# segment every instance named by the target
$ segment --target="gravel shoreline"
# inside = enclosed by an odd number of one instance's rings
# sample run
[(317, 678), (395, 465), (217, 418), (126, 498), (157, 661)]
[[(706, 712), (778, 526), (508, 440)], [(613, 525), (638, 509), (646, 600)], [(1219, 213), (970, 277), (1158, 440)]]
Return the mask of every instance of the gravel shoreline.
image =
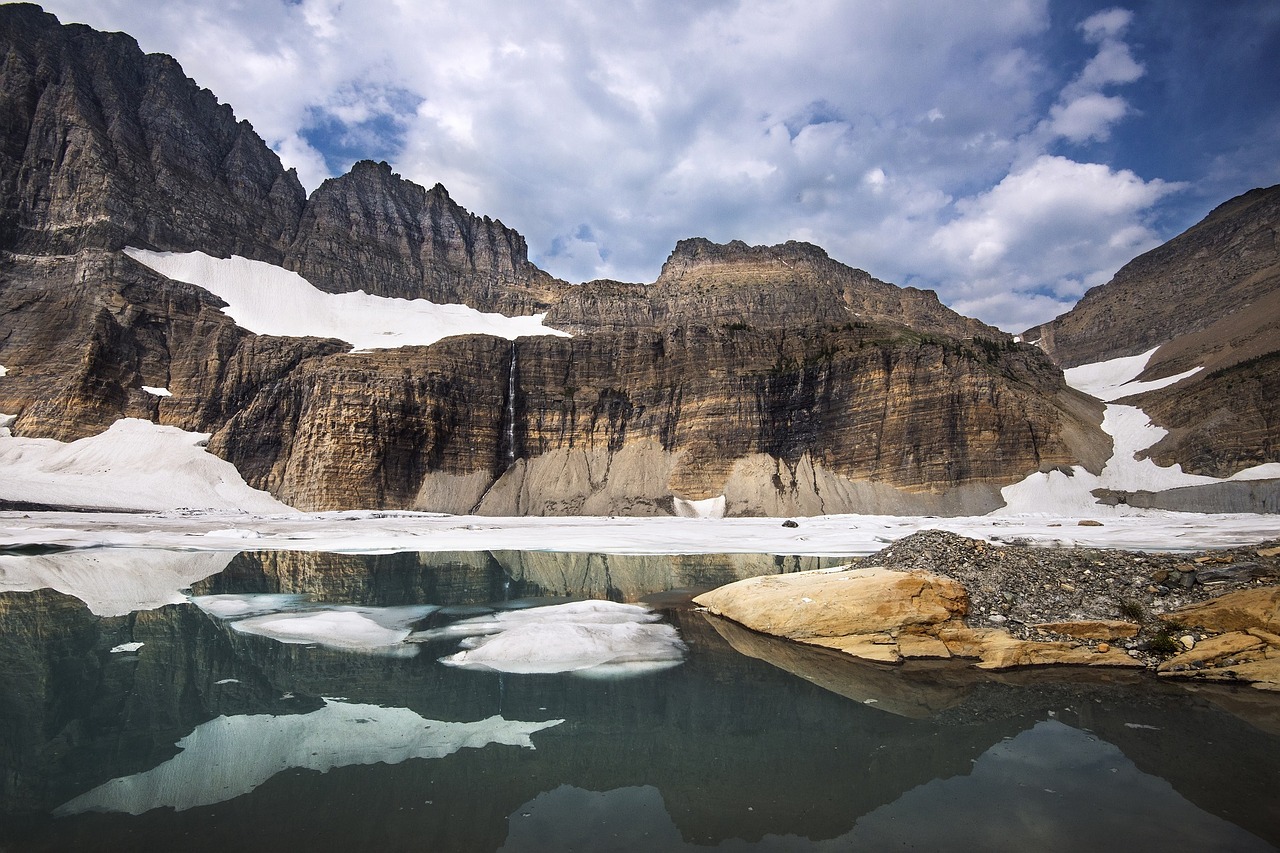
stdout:
[(1184, 651), (1202, 639), (1193, 626), (1180, 625), (1169, 612), (1242, 589), (1280, 584), (1280, 540), (1221, 550), (1172, 553), (1147, 553), (1112, 549), (1039, 547), (985, 542), (942, 531), (928, 530), (907, 536), (875, 554), (850, 562), (855, 567), (881, 566), (898, 571), (923, 570), (952, 578), (964, 584), (970, 601), (965, 623), (974, 628), (1000, 627), (1019, 639), (1048, 642), (1072, 638), (1036, 626), (1048, 623), (1089, 620), (1119, 620), (1138, 624), (1137, 636), (1111, 644), (1127, 650), (1130, 656), (1152, 667), (1176, 653)]

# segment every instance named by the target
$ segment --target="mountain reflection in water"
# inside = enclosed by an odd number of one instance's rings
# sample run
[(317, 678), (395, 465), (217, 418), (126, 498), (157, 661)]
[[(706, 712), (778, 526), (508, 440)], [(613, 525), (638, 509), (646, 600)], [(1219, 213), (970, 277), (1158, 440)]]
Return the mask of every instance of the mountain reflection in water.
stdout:
[[(714, 846), (724, 849), (1130, 849), (1267, 850), (1280, 842), (1280, 700), (1251, 690), (1191, 690), (1141, 675), (1044, 671), (989, 674), (951, 665), (884, 668), (762, 637), (688, 608), (692, 593), (742, 576), (831, 565), (840, 561), (759, 556), (641, 557), (523, 553), (342, 555), (298, 552), (248, 552), (230, 557), (193, 582), (190, 554), (172, 554), (180, 605), (145, 583), (147, 609), (102, 615), (78, 598), (55, 554), (22, 568), (23, 591), (0, 592), (0, 848), (17, 850), (236, 849), (662, 850)], [(555, 672), (518, 673), (462, 669), (438, 662), (459, 651), (460, 622), (570, 597), (647, 603), (679, 637), (684, 663), (624, 678), (582, 679)], [(416, 655), (373, 654), (306, 634), (334, 614), (354, 614), (372, 642), (420, 631), (427, 640)], [(235, 629), (235, 621), (289, 612), (321, 614), (285, 638)], [(88, 555), (109, 568), (114, 556), (78, 554), (81, 578)], [(60, 591), (38, 588), (43, 571), (58, 579)], [(84, 580), (101, 602), (102, 576)], [(162, 551), (145, 562), (163, 576)]]

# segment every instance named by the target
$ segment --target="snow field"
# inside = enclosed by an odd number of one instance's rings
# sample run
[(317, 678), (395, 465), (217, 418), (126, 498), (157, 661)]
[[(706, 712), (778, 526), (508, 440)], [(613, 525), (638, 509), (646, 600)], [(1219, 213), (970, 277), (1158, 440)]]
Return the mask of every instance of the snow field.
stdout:
[(257, 334), (296, 337), (336, 338), (350, 344), (355, 351), (429, 345), (449, 336), (480, 333), (508, 339), (538, 335), (571, 336), (543, 325), (545, 314), (511, 317), (495, 313), (484, 313), (460, 304), (437, 304), (421, 299), (410, 300), (375, 296), (362, 292), (332, 294), (320, 290), (296, 273), (264, 262), (254, 261), (237, 256), (222, 260), (200, 252), (178, 253), (126, 248), (124, 253), (166, 277), (203, 288), (228, 304), (222, 311), (240, 326)]

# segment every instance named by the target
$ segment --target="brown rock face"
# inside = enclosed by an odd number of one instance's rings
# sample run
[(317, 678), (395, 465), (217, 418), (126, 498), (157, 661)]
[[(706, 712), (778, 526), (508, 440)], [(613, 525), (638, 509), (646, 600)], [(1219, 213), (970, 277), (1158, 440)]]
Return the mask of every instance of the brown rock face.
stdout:
[[(256, 336), (240, 328), (218, 310), (218, 301), (204, 290), (160, 277), (121, 253), (89, 249), (73, 256), (38, 257), (22, 256), (0, 259), (0, 316), (5, 318), (4, 334), (0, 338), (0, 363), (9, 368), (0, 386), (0, 411), (18, 414), (15, 434), (71, 440), (100, 432), (120, 417), (139, 417), (194, 430), (209, 431), (306, 358), (346, 348), (337, 341)], [(169, 388), (174, 396), (160, 399), (142, 390), (143, 385)]]
[(667, 336), (656, 332), (602, 333), (570, 339), (528, 338), (513, 343), (479, 336), (449, 339), (428, 348), (326, 358), (309, 362), (243, 409), (216, 433), (210, 448), (235, 463), (251, 482), (300, 507), (399, 506), (504, 514), (669, 513), (673, 495), (697, 500), (731, 491), (730, 514), (758, 514), (762, 493), (790, 486), (814, 497), (809, 512), (878, 508), (874, 498), (840, 491), (840, 481), (878, 481), (887, 489), (938, 493), (968, 485), (1003, 483), (1023, 471), (1076, 458), (1061, 436), (1067, 416), (1051, 402), (1053, 376), (987, 362), (974, 352), (904, 337), (894, 346), (865, 344), (857, 332), (794, 336), (705, 331)]

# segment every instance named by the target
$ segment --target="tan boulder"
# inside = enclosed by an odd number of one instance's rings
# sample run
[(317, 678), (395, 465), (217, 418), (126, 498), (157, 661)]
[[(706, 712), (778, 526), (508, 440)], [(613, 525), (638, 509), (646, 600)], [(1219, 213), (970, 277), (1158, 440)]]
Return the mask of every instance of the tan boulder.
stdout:
[(1132, 622), (1121, 620), (1075, 620), (1041, 623), (1030, 626), (1036, 629), (1083, 639), (1110, 640), (1135, 637), (1138, 633), (1141, 626)]
[(789, 639), (809, 641), (816, 639), (915, 631), (963, 616), (967, 609), (967, 596), (962, 585), (955, 580), (923, 572), (897, 572), (878, 567), (839, 571), (819, 571), (751, 578), (724, 586), (694, 598), (696, 604), (757, 631)]
[(1280, 585), (1239, 590), (1214, 599), (1180, 608), (1172, 612), (1170, 618), (1188, 626), (1200, 627), (1213, 632), (1227, 632), (1258, 628), (1274, 633), (1280, 633)]
[(1044, 642), (1018, 639), (1002, 629), (992, 628), (973, 629), (961, 624), (942, 627), (937, 635), (957, 657), (979, 658), (978, 667), (984, 669), (1005, 669), (1015, 667), (1052, 664), (1071, 665), (1136, 667), (1143, 665), (1120, 650), (1098, 650), (1081, 643), (1061, 642)]
[(1131, 667), (1142, 665), (1120, 650), (1096, 649), (1083, 643), (1022, 641), (1000, 628), (970, 628), (963, 623), (968, 599), (962, 584), (952, 579), (922, 571), (894, 572), (880, 567), (840, 571), (820, 571), (752, 578), (727, 585), (693, 599), (711, 612), (762, 633), (831, 649), (865, 660), (890, 663), (911, 659), (977, 658), (979, 668), (994, 669), (1047, 664), (1098, 665)]

